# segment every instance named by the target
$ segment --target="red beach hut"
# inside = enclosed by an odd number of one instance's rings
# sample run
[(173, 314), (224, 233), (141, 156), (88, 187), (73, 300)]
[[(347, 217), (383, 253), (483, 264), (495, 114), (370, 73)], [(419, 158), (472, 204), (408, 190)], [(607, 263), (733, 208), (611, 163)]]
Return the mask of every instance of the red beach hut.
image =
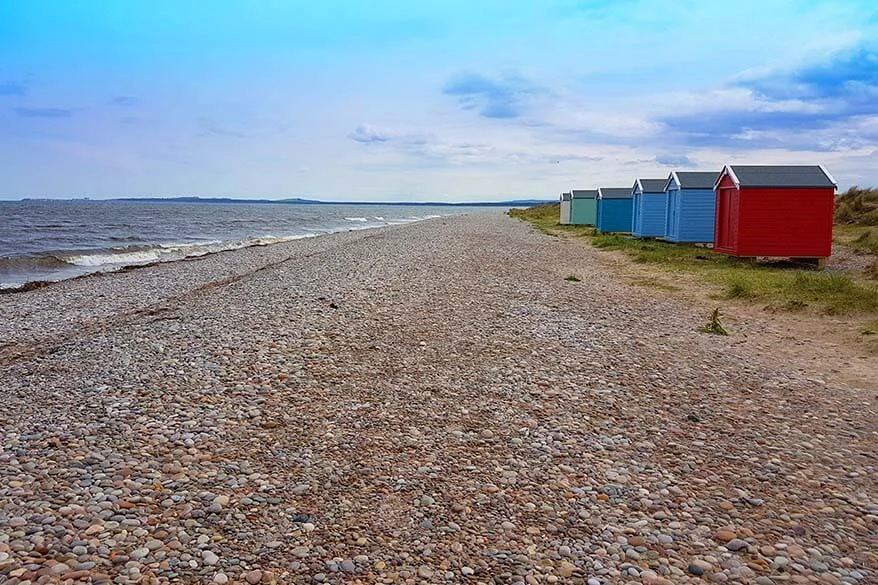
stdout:
[(714, 251), (740, 257), (778, 257), (815, 259), (820, 267), (831, 253), (832, 225), (836, 182), (822, 166), (770, 166), (726, 165), (717, 179), (714, 188), (716, 200), (714, 235)]

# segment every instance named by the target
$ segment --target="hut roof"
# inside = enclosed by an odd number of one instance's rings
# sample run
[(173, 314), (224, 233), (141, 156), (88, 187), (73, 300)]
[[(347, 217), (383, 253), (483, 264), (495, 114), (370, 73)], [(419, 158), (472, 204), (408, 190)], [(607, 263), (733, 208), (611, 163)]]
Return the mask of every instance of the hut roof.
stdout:
[(673, 171), (664, 185), (666, 189), (673, 179), (683, 189), (712, 189), (716, 183), (718, 174), (715, 172)]
[(657, 193), (664, 192), (666, 183), (666, 179), (636, 179), (633, 189), (635, 190), (639, 188), (640, 192), (651, 193)]
[(631, 189), (625, 188), (598, 188), (599, 198), (604, 199), (612, 199), (631, 198), (632, 194)]
[(719, 181), (724, 174), (729, 174), (737, 187), (799, 187), (803, 188), (814, 187), (836, 187), (836, 182), (821, 165), (781, 166), (755, 165), (731, 165), (725, 167), (715, 184)]

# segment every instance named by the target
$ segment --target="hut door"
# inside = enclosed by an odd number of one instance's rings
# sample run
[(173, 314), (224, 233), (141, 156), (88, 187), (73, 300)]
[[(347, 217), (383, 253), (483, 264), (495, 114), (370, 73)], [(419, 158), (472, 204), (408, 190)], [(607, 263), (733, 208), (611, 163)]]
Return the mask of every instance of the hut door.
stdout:
[(665, 220), (665, 233), (670, 236), (676, 237), (680, 237), (679, 230), (677, 227), (677, 191), (668, 191), (668, 214)]
[(720, 189), (717, 204), (717, 212), (716, 239), (715, 246), (722, 249), (730, 248), (732, 243), (731, 232), (731, 195), (732, 189)]

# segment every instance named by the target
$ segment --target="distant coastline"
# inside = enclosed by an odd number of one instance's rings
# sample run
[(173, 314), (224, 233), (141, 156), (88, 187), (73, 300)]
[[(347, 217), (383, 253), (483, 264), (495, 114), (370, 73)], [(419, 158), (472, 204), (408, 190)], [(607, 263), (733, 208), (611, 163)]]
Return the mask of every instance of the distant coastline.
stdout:
[(300, 198), (270, 199), (245, 199), (218, 197), (182, 197), (127, 197), (107, 199), (74, 198), (66, 199), (40, 198), (20, 198), (19, 202), (60, 202), (85, 201), (98, 203), (103, 202), (144, 202), (167, 203), (188, 203), (199, 204), (204, 203), (245, 204), (291, 204), (314, 205), (375, 206), (464, 207), (520, 207), (551, 203), (555, 200), (525, 199), (490, 202), (389, 202), (371, 201), (367, 202), (355, 201), (323, 201)]

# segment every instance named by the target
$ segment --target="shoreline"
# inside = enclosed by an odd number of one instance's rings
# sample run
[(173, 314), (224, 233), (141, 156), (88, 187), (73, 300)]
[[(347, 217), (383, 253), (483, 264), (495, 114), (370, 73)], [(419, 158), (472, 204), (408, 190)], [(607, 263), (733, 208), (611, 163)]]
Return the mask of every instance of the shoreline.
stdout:
[(728, 338), (701, 333), (707, 304), (626, 284), (608, 257), (578, 241), (548, 237), (509, 217), (485, 213), (279, 244), (73, 282), (0, 299), (0, 382), (7, 405), (0, 420), (0, 579), (15, 584), (47, 576), (64, 582), (369, 583), (518, 581), (544, 583), (636, 581), (656, 585), (714, 582), (779, 583), (790, 580), (866, 584), (878, 578), (878, 556), (868, 545), (878, 523), (878, 487), (873, 474), (878, 417), (874, 384), (842, 375), (853, 359), (868, 373), (878, 371), (878, 362), (816, 339), (791, 341), (782, 321), (760, 313), (732, 319)]
[[(180, 298), (213, 284), (246, 277), (275, 264), (308, 257), (337, 245), (347, 245), (371, 237), (383, 231), (400, 230), (413, 226), (444, 221), (456, 215), (397, 224), (337, 231), (318, 236), (225, 250), (203, 255), (144, 265), (134, 265), (123, 270), (93, 272), (8, 294), (0, 294), (0, 309), (5, 318), (0, 323), (0, 362), (4, 354), (4, 347), (39, 345), (71, 334), (83, 323), (98, 323)], [(30, 322), (38, 314), (41, 323), (36, 327)]]
[[(171, 257), (138, 263), (118, 265), (111, 263), (92, 265), (94, 270), (56, 279), (35, 279), (11, 286), (5, 286), (0, 283), (0, 295), (21, 293), (47, 287), (58, 283), (101, 275), (127, 272), (133, 270), (164, 264), (188, 261), (219, 254), (251, 248), (263, 247), (332, 235), (339, 233), (373, 230), (383, 228), (407, 225), (452, 216), (431, 216), (405, 221), (389, 221), (383, 225), (373, 225), (362, 227), (350, 227), (322, 230), (318, 233), (297, 234), (289, 236), (265, 237), (252, 237), (247, 239), (245, 244), (237, 240), (217, 243), (229, 246), (176, 257)], [(60, 260), (61, 256), (83, 251), (72, 250), (68, 251), (59, 251), (31, 257), (34, 261), (45, 258), (54, 258), (63, 263), (69, 263), (65, 260)], [(159, 251), (166, 247), (163, 243), (150, 245), (137, 246), (138, 251)], [(95, 249), (91, 252), (103, 252), (109, 250), (103, 249)], [(70, 264), (70, 270), (75, 270), (77, 264)], [(128, 252), (118, 252), (122, 256)], [(196, 244), (187, 244), (195, 248)]]

